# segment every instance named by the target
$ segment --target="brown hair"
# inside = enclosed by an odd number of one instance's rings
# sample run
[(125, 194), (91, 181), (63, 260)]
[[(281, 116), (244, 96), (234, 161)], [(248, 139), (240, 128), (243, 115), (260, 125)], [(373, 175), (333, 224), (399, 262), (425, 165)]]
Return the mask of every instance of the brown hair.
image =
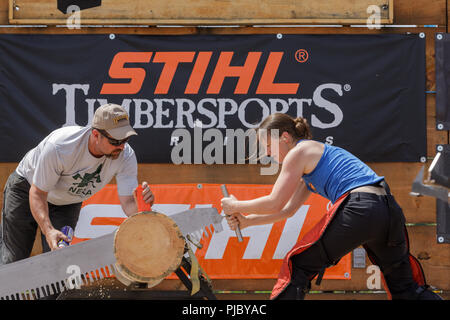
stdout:
[(311, 131), (308, 123), (306, 119), (301, 117), (295, 118), (283, 113), (274, 113), (267, 117), (259, 126), (258, 130), (263, 129), (269, 130), (274, 129), (278, 129), (280, 136), (284, 132), (289, 133), (295, 140), (306, 139), (311, 139), (312, 137)]

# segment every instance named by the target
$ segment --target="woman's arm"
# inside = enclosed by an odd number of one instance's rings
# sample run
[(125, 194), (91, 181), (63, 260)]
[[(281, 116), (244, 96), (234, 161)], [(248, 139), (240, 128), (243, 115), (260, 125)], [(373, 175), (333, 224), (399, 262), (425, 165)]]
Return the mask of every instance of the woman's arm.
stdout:
[(272, 190), (270, 195), (265, 196), (251, 200), (239, 201), (232, 197), (222, 199), (222, 207), (225, 213), (229, 215), (238, 212), (253, 214), (271, 214), (280, 213), (294, 194), (300, 187), (301, 180), (304, 171), (305, 165), (308, 160), (305, 155), (304, 148), (293, 148), (287, 155), (283, 162), (281, 170)]
[(227, 216), (227, 221), (231, 229), (235, 230), (237, 225), (239, 225), (241, 229), (251, 226), (269, 224), (286, 219), (294, 215), (307, 199), (311, 192), (307, 188), (302, 179), (300, 185), (297, 189), (292, 197), (288, 202), (283, 209), (278, 212), (271, 214), (251, 214), (246, 216), (239, 213), (235, 213), (231, 216)]

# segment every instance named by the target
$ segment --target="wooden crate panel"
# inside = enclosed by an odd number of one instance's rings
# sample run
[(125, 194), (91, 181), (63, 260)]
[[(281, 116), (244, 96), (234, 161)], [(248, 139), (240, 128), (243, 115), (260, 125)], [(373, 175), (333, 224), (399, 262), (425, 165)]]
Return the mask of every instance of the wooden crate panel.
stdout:
[[(174, 24), (196, 25), (221, 24), (301, 24), (359, 23), (365, 24), (371, 12), (367, 12), (369, 6), (374, 5), (379, 6), (380, 23), (393, 23), (394, 5), (392, 0), (337, 0), (311, 1), (307, 2), (299, 0), (288, 1), (282, 0), (263, 0), (256, 3), (252, 0), (216, 0), (152, 1), (138, 0), (125, 2), (120, 0), (103, 0), (101, 6), (88, 9), (81, 11), (81, 24), (147, 24), (151, 25)], [(65, 24), (70, 14), (64, 14), (56, 8), (56, 0), (9, 0), (9, 22), (15, 24), (30, 24), (34, 23), (55, 24)]]
[(394, 14), (395, 12), (394, 24), (408, 25), (412, 24), (417, 25), (441, 25), (443, 26), (447, 24), (446, 7), (448, 0), (421, 0), (417, 1), (405, 0), (394, 0)]
[[(448, 0), (416, 0), (412, 6), (410, 0), (395, 0), (393, 3), (394, 18), (393, 23), (399, 25), (438, 25), (443, 26), (447, 25), (447, 17), (450, 17), (445, 10), (450, 10), (446, 5)], [(0, 0), (0, 24), (8, 24), (9, 20), (8, 15), (10, 0)], [(55, 10), (56, 5), (51, 3), (51, 6), (47, 8), (47, 12), (51, 10)], [(253, 13), (255, 9), (262, 11), (268, 8), (253, 8)], [(104, 5), (112, 1), (103, 0)], [(177, 10), (181, 11), (181, 9), (171, 9), (169, 10)], [(163, 13), (161, 6), (159, 10)], [(220, 1), (224, 3), (228, 1)], [(57, 14), (61, 14), (58, 10)], [(50, 1), (47, 1), (49, 6)], [(388, 3), (388, 0), (383, 2)], [(150, 9), (147, 13), (150, 14)], [(287, 10), (285, 14), (289, 13)], [(115, 14), (121, 14), (119, 12)], [(212, 13), (206, 13), (210, 15)], [(231, 10), (226, 11), (230, 12)]]

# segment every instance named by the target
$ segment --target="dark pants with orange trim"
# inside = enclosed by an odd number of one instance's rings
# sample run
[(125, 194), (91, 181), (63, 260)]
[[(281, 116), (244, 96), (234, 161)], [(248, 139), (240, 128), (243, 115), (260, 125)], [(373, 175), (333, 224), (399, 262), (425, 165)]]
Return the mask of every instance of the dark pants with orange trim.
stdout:
[(404, 228), (405, 219), (401, 210), (391, 196), (380, 196), (370, 193), (351, 193), (337, 211), (320, 239), (308, 249), (292, 257), (292, 277), (290, 283), (276, 299), (303, 299), (305, 294), (309, 290), (311, 281), (321, 270), (336, 263), (345, 255), (362, 244), (382, 271), (388, 287), (394, 299), (396, 295), (403, 296), (409, 292), (415, 292), (418, 286), (413, 278), (411, 266), (409, 260), (409, 250)]
[[(0, 265), (11, 263), (29, 257), (32, 250), (36, 235), (38, 225), (31, 213), (29, 202), (29, 193), (30, 185), (26, 180), (14, 171), (9, 177), (5, 186), (4, 191), (2, 214), (2, 220), (0, 226)], [(68, 225), (75, 229), (81, 208), (82, 202), (79, 203), (59, 206), (48, 203), (49, 209), (49, 217), (53, 227), (59, 230), (64, 226)], [(44, 235), (41, 235), (41, 239), (43, 252), (51, 251)]]

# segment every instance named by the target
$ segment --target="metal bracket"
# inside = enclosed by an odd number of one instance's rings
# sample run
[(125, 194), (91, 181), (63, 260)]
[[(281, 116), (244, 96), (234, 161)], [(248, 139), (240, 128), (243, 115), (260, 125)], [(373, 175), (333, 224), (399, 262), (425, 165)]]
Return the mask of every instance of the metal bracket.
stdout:
[(437, 152), (428, 170), (428, 175), (426, 180), (424, 182), (425, 167), (423, 166), (413, 182), (411, 194), (413, 196), (419, 196), (424, 195), (431, 196), (443, 201), (448, 202), (450, 199), (450, 175), (448, 170), (450, 166), (448, 165), (450, 158), (450, 145), (438, 145), (436, 148)]
[(364, 248), (358, 247), (360, 248), (355, 248), (353, 251), (353, 260), (352, 267), (354, 268), (358, 268), (362, 269), (366, 268), (366, 252)]
[(436, 185), (427, 185), (423, 183), (425, 166), (422, 167), (415, 179), (412, 185), (412, 190), (409, 195), (416, 196), (421, 196), (425, 195), (434, 197), (443, 201), (448, 202), (449, 200), (450, 193), (447, 188)]
[(450, 145), (437, 145), (437, 153), (432, 162), (428, 170), (428, 177), (425, 181), (426, 185), (422, 182), (424, 178), (424, 167), (421, 168), (412, 185), (412, 191), (410, 194), (414, 196), (420, 196), (424, 195), (431, 196), (436, 198), (436, 235), (437, 243), (441, 244), (446, 243), (450, 243), (450, 164)]

